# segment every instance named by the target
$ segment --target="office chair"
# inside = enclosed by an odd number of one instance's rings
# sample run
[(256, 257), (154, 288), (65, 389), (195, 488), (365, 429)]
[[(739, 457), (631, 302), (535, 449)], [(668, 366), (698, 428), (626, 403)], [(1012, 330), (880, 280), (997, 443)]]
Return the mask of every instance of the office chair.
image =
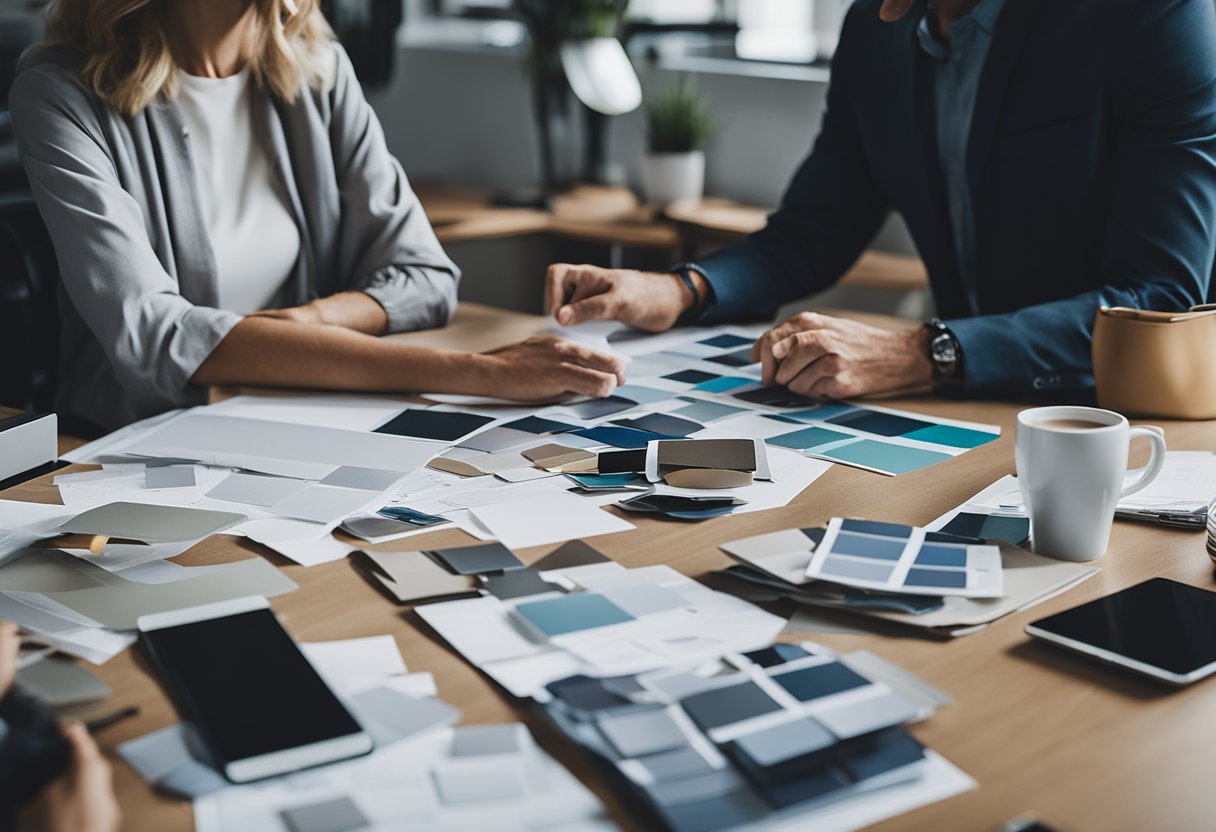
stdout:
[(0, 404), (26, 409), (50, 411), (53, 407), (57, 373), (59, 322), (57, 298), (58, 268), (52, 244), (33, 199), (29, 192), (0, 193), (0, 357)]

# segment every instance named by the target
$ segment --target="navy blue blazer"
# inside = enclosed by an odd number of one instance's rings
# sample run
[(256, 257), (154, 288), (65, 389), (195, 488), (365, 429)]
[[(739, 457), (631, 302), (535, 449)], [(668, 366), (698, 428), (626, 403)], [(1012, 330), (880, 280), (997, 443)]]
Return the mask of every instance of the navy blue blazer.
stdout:
[(713, 288), (714, 299), (701, 322), (770, 318), (781, 304), (826, 288), (840, 278), (868, 244), (891, 209), (901, 213), (927, 268), (939, 314), (961, 341), (967, 395), (1027, 398), (1046, 393), (1084, 395), (1092, 390), (1091, 331), (1098, 305), (1178, 311), (1207, 300), (1216, 250), (1216, 8), (1211, 0), (1010, 0), (1005, 4), (980, 82), (966, 160), (976, 219), (979, 316), (970, 317), (958, 271), (936, 147), (929, 60), (915, 39), (925, 0), (897, 23), (879, 21), (880, 0), (859, 0), (849, 12), (835, 58), (821, 133), (765, 229), (698, 262)]

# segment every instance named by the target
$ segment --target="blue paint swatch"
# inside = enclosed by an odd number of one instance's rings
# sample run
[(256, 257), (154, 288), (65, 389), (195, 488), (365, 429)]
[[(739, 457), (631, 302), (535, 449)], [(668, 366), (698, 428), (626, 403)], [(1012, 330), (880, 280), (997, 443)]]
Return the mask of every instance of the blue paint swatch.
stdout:
[(904, 586), (933, 587), (939, 587), (945, 589), (965, 589), (967, 585), (967, 576), (965, 571), (911, 568), (904, 581)]
[(907, 541), (901, 538), (878, 537), (841, 532), (837, 537), (832, 546), (832, 553), (878, 560), (898, 561), (905, 548)]
[(700, 423), (669, 414), (659, 413), (651, 413), (640, 417), (629, 419), (614, 420), (615, 424), (625, 427), (652, 432), (669, 436), (685, 437), (704, 428)]
[(967, 561), (966, 547), (962, 546), (954, 546), (938, 544), (924, 543), (918, 553), (915, 562), (919, 566), (927, 566), (965, 568)]
[(753, 344), (755, 339), (727, 333), (702, 340), (696, 343), (706, 346), (725, 349)]
[(509, 428), (539, 435), (558, 434), (576, 430), (577, 426), (558, 421), (536, 416), (528, 416), (503, 425)]
[(662, 378), (682, 383), (693, 384), (698, 384), (720, 378), (719, 375), (698, 370), (689, 369), (672, 373), (662, 376)]
[(635, 619), (603, 596), (595, 593), (575, 593), (561, 597), (516, 605), (515, 611), (544, 634), (549, 637), (628, 622)]
[(801, 422), (826, 421), (842, 415), (850, 414), (859, 410), (856, 406), (840, 402), (828, 402), (806, 410), (794, 411), (784, 415)]
[(606, 425), (602, 425), (576, 431), (573, 434), (602, 444), (624, 449), (642, 449), (646, 447), (648, 442), (655, 440), (678, 438), (645, 430), (626, 427)]
[(852, 689), (869, 685), (869, 681), (840, 662), (830, 663), (779, 674), (773, 674), (772, 679), (798, 700), (804, 702)]
[(894, 474), (900, 474), (920, 469), (953, 458), (948, 454), (901, 446), (873, 440), (864, 440), (825, 451), (821, 455), (831, 459), (854, 463)]
[(767, 439), (767, 444), (799, 450), (807, 450), (838, 441), (856, 438), (851, 435), (819, 427), (811, 427)]
[(749, 384), (753, 383), (752, 379), (736, 377), (724, 376), (696, 385), (693, 389), (700, 391), (717, 393), (724, 392)]
[(915, 431), (935, 427), (932, 423), (903, 416), (868, 410), (857, 410), (856, 412), (840, 415), (827, 420), (832, 424), (842, 425), (858, 431), (886, 437), (903, 436)]
[(964, 449), (970, 449), (981, 446), (998, 438), (996, 434), (948, 425), (933, 425), (904, 434), (905, 438), (952, 447)]
[(858, 519), (843, 519), (840, 527), (842, 531), (854, 532), (864, 534), (907, 539), (911, 537), (912, 527), (904, 524)]

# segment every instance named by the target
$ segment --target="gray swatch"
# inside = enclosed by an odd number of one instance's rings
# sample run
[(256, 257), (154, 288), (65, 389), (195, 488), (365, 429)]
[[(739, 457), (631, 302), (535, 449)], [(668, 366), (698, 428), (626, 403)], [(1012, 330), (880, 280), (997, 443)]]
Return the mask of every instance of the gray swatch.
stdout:
[(214, 499), (266, 507), (270, 507), (307, 487), (308, 483), (304, 481), (273, 476), (239, 473), (232, 473), (208, 492), (206, 496)]
[(364, 691), (351, 697), (351, 703), (361, 723), (366, 724), (371, 723), (373, 738), (377, 746), (385, 746), (432, 727), (454, 724), (460, 717), (460, 711), (434, 697), (413, 697), (387, 687), (381, 687)]
[(512, 570), (494, 575), (488, 575), (483, 578), (483, 586), (498, 599), (505, 600), (556, 591), (557, 587), (543, 580), (535, 570), (529, 568)]
[(456, 730), (453, 735), (451, 751), (451, 757), (477, 757), (489, 755), (514, 754), (521, 751), (518, 723), (496, 725), (466, 726)]
[(323, 802), (284, 810), (282, 816), (292, 832), (346, 832), (367, 827), (369, 822), (350, 798), (344, 797)]
[(918, 716), (918, 710), (912, 703), (894, 693), (885, 693), (878, 696), (829, 709), (816, 710), (816, 718), (840, 739), (847, 739), (911, 720)]
[(480, 574), (524, 568), (524, 564), (506, 547), (502, 543), (494, 542), (472, 546), (432, 551), (428, 553), (442, 562), (453, 572), (462, 575)]
[(184, 466), (149, 466), (145, 472), (145, 488), (152, 489), (187, 487), (192, 487), (196, 485), (195, 471), (192, 465)]
[(400, 478), (402, 473), (389, 470), (351, 466), (341, 466), (319, 481), (320, 484), (368, 491), (380, 492), (385, 490)]
[(893, 564), (877, 561), (862, 561), (839, 558), (829, 557), (824, 561), (821, 571), (822, 575), (871, 581), (882, 583), (887, 580), (894, 568)]
[(222, 790), (231, 786), (230, 782), (213, 769), (199, 761), (191, 760), (173, 769), (173, 770), (154, 785), (171, 793), (194, 799)]
[(681, 397), (681, 401), (690, 403), (672, 412), (674, 415), (702, 423), (711, 421), (744, 412), (746, 409), (722, 404)]
[(589, 544), (579, 540), (574, 540), (563, 544), (533, 564), (531, 568), (537, 571), (549, 571), (599, 563), (609, 562), (609, 559)]
[(639, 617), (688, 607), (690, 603), (682, 596), (673, 590), (655, 585), (640, 585), (609, 590), (605, 590), (602, 594), (619, 607), (635, 617)]
[(461, 442), (458, 447), (492, 453), (498, 452), (537, 440), (536, 434), (507, 427), (500, 426), (492, 428), (468, 438)]
[(597, 724), (600, 731), (622, 757), (628, 758), (667, 751), (687, 746), (688, 739), (668, 713), (663, 709), (600, 719)]
[(731, 768), (713, 769), (708, 773), (683, 779), (657, 783), (646, 789), (654, 799), (662, 804), (680, 804), (709, 799), (743, 789), (746, 785), (740, 774)]
[(836, 742), (835, 737), (814, 719), (804, 718), (740, 737), (736, 741), (737, 747), (759, 766), (768, 767), (829, 747)]
[(57, 530), (62, 533), (73, 533), (131, 539), (151, 544), (195, 540), (222, 531), (247, 519), (245, 515), (234, 513), (182, 507), (122, 502), (115, 502), (84, 511), (61, 525)]
[(636, 759), (656, 781), (683, 779), (692, 775), (708, 771), (712, 768), (706, 760), (690, 746), (659, 753), (646, 755)]
[(680, 704), (697, 725), (706, 731), (772, 712), (781, 710), (781, 706), (758, 686), (751, 681), (698, 693), (681, 700)]

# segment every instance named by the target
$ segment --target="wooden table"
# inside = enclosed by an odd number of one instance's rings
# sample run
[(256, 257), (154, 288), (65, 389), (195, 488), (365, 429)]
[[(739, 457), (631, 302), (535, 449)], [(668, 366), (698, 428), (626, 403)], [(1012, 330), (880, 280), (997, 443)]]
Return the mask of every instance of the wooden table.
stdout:
[[(1033, 809), (1065, 830), (1212, 830), (1214, 823), (1208, 776), (1216, 767), (1216, 681), (1174, 691), (1033, 642), (1021, 630), (1028, 621), (1104, 595), (1152, 576), (1164, 576), (1209, 589), (1215, 585), (1201, 534), (1117, 522), (1101, 573), (1079, 587), (1028, 612), (1012, 615), (977, 634), (947, 642), (930, 641), (899, 629), (883, 628), (881, 634), (807, 636), (842, 651), (865, 649), (878, 653), (953, 696), (955, 701), (913, 731), (923, 741), (977, 779), (980, 789), (882, 823), (880, 830), (987, 830)], [(688, 524), (629, 516), (638, 529), (589, 541), (627, 567), (665, 563), (695, 578), (730, 563), (716, 548), (720, 542), (784, 528), (819, 524), (838, 514), (923, 524), (1013, 470), (1013, 426), (1018, 404), (954, 402), (922, 397), (889, 401), (892, 406), (945, 417), (999, 424), (1002, 439), (931, 468), (891, 479), (838, 465), (785, 508)], [(393, 633), (411, 670), (433, 672), (442, 698), (462, 709), (466, 724), (523, 719), (537, 728), (541, 743), (597, 791), (624, 825), (637, 828), (629, 813), (592, 779), (587, 758), (538, 727), (543, 723), (503, 694), (429, 632), (411, 609), (396, 606), (362, 580), (345, 560), (305, 570), (242, 540), (217, 536), (177, 559), (190, 566), (266, 556), (301, 586), (298, 592), (274, 599), (273, 606), (293, 636), (306, 642)], [(139, 704), (140, 715), (98, 734), (105, 750), (176, 721), (178, 717), (137, 651), (132, 649), (97, 670), (115, 690), (111, 705)], [(418, 342), (479, 348), (516, 339), (541, 327), (543, 319), (467, 308), (450, 330), (404, 336)], [(129, 830), (174, 830), (190, 828), (190, 805), (152, 793), (126, 765), (116, 760), (115, 780)], [(1161, 422), (1173, 449), (1211, 449), (1216, 439), (1215, 423)], [(56, 503), (57, 492), (47, 477), (4, 491), (3, 498)], [(382, 547), (420, 550), (469, 541), (460, 531), (444, 531)], [(524, 561), (533, 562), (553, 546), (521, 551)]]
[[(415, 188), (441, 243), (448, 244), (540, 234), (616, 247), (668, 250), (676, 260), (692, 259), (697, 251), (726, 246), (764, 227), (768, 210), (715, 198), (678, 201), (661, 210), (641, 202), (626, 188), (584, 185), (555, 197), (552, 212), (529, 208), (509, 208), (493, 205), (491, 193), (481, 189), (420, 185)], [(899, 293), (928, 289), (927, 274), (920, 260), (912, 256), (867, 250), (841, 281), (841, 285)]]

